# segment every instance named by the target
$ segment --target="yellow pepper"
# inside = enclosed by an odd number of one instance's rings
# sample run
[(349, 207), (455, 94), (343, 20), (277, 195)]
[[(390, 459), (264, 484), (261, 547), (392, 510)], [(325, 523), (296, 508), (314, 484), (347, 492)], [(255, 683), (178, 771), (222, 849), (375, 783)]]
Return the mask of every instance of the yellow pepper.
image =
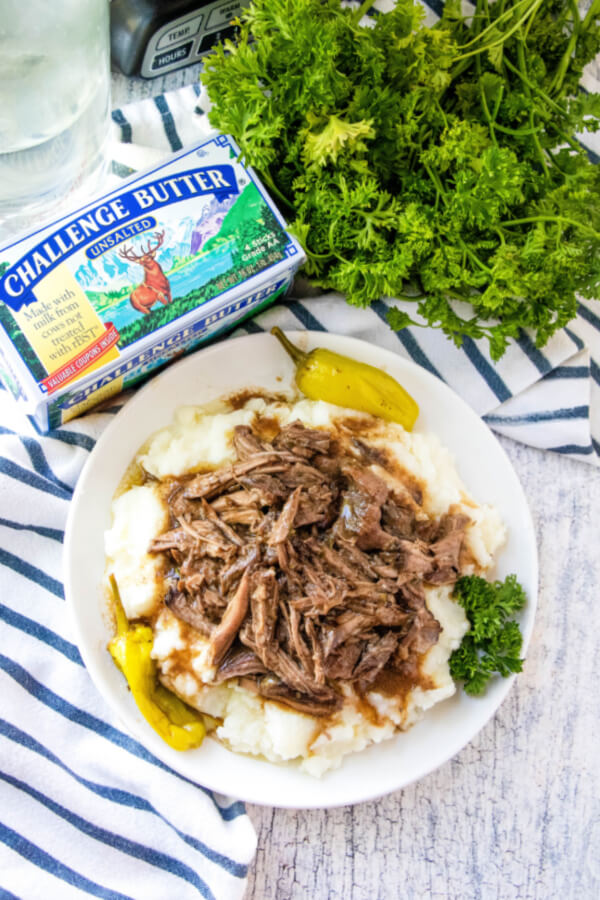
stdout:
[(117, 631), (116, 636), (110, 641), (108, 648), (117, 666), (124, 674), (138, 708), (146, 720), (163, 739), (174, 749), (184, 751), (200, 745), (206, 732), (201, 714), (187, 705), (158, 681), (155, 662), (151, 657), (153, 634), (151, 628), (142, 624), (130, 626), (122, 605), (116, 581), (111, 574), (110, 580)]
[(416, 402), (395, 379), (380, 369), (339, 354), (324, 348), (317, 348), (307, 353), (292, 344), (279, 328), (275, 327), (270, 331), (280, 342), (296, 364), (295, 383), (304, 395), (313, 400), (321, 400), (340, 406), (368, 413), (400, 424), (408, 431), (412, 430), (419, 413), (419, 408)]

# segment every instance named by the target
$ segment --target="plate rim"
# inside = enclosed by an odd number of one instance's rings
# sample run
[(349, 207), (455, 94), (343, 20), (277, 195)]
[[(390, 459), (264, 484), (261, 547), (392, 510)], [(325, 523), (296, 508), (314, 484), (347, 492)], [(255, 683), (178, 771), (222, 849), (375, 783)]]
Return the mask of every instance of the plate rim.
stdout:
[[(228, 794), (227, 785), (217, 779), (202, 780), (176, 766), (170, 749), (144, 721), (141, 729), (134, 726), (128, 717), (124, 717), (121, 702), (106, 685), (92, 650), (84, 638), (79, 609), (72, 583), (73, 569), (70, 565), (78, 518), (88, 481), (95, 467), (121, 426), (145, 400), (146, 395), (156, 389), (157, 382), (177, 377), (180, 371), (188, 367), (192, 368), (201, 354), (205, 360), (211, 355), (230, 352), (237, 346), (265, 340), (266, 332), (231, 337), (200, 348), (184, 358), (172, 363), (141, 386), (116, 414), (100, 436), (80, 472), (70, 504), (65, 528), (62, 564), (65, 597), (80, 654), (94, 686), (127, 733), (180, 776), (219, 793)], [(418, 378), (435, 385), (435, 390), (445, 392), (461, 405), (466, 415), (475, 418), (495, 446), (518, 487), (521, 511), (526, 516), (523, 524), (532, 552), (528, 559), (528, 600), (521, 628), (523, 635), (522, 655), (525, 659), (533, 630), (539, 591), (539, 569), (538, 546), (534, 522), (526, 495), (518, 475), (504, 448), (486, 423), (453, 388), (419, 364), (389, 349), (350, 335), (301, 329), (283, 329), (292, 340), (314, 346), (342, 342), (351, 356), (353, 346), (359, 359), (361, 348), (366, 348), (367, 353), (377, 350), (382, 354), (384, 369), (386, 357), (394, 364), (418, 371)], [(494, 717), (514, 685), (515, 674), (495, 682), (493, 699), (486, 698), (489, 713), (478, 727), (465, 738), (461, 737), (448, 745), (447, 750), (433, 765), (428, 765), (408, 778), (397, 778), (395, 783), (382, 789), (355, 789), (348, 797), (332, 800), (298, 803), (281, 799), (265, 798), (253, 791), (250, 784), (243, 797), (237, 791), (235, 798), (258, 805), (295, 809), (333, 808), (367, 802), (405, 788), (439, 769), (470, 743)], [(174, 401), (171, 413), (171, 422), (177, 408), (183, 405)], [(388, 744), (401, 737), (401, 731), (383, 743)], [(306, 775), (312, 781), (324, 784), (324, 779)], [(235, 755), (240, 758), (254, 760), (253, 756)], [(458, 453), (451, 451), (458, 467)], [(224, 391), (220, 396), (224, 397), (236, 391)], [(278, 763), (265, 764), (283, 768)], [(165, 426), (158, 425), (154, 433)], [(136, 707), (131, 710), (135, 717)]]

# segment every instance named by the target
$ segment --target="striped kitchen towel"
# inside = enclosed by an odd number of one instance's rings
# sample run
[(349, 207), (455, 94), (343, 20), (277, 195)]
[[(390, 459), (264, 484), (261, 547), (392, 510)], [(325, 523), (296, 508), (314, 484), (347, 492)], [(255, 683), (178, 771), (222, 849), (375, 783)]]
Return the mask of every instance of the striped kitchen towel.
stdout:
[(75, 644), (61, 584), (61, 545), (70, 499), (82, 466), (115, 409), (110, 407), (43, 437), (24, 429), (22, 417), (6, 391), (0, 391), (0, 716), (0, 897), (17, 897), (23, 900), (67, 900), (88, 894), (108, 900), (184, 898), (241, 898), (257, 838), (241, 803), (219, 796), (174, 773), (129, 735), (104, 704), (90, 680)]

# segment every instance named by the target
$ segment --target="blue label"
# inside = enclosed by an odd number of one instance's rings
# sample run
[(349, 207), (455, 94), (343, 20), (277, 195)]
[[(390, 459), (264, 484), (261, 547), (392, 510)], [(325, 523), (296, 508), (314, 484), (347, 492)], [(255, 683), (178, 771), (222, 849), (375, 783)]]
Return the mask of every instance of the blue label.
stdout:
[(110, 233), (87, 248), (85, 252), (88, 259), (92, 260), (105, 253), (112, 248), (134, 236), (157, 226), (157, 222), (154, 217), (149, 216), (124, 226), (124, 227)]
[(151, 211), (197, 196), (211, 194), (221, 201), (239, 192), (233, 168), (228, 164), (193, 169), (150, 182), (145, 183), (94, 207), (47, 237), (31, 249), (5, 272), (0, 280), (0, 297), (14, 312), (37, 301), (32, 290), (48, 273), (70, 256), (91, 244), (95, 246), (102, 237), (123, 228), (127, 223)]

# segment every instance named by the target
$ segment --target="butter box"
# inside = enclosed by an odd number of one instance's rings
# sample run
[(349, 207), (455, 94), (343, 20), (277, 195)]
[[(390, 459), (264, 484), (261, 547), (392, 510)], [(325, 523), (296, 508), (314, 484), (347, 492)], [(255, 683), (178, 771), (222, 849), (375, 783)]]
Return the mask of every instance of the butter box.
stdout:
[(300, 245), (286, 232), (284, 221), (253, 172), (238, 161), (239, 149), (231, 137), (220, 135), (168, 158), (164, 163), (128, 179), (113, 190), (67, 216), (0, 249), (0, 378), (42, 432), (51, 430), (142, 379), (159, 366), (231, 327), (284, 293), (305, 257)]

